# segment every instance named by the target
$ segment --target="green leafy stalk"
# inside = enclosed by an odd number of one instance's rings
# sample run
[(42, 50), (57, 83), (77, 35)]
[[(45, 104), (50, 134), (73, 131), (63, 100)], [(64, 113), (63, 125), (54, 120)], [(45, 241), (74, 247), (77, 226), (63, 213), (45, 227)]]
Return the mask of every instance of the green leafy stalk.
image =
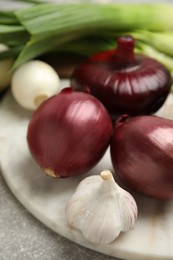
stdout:
[(33, 36), (27, 43), (17, 58), (14, 64), (13, 69), (15, 69), (21, 65), (25, 62), (40, 55), (47, 53), (55, 49), (59, 46), (62, 46), (64, 43), (69, 42), (77, 37), (76, 36), (75, 34), (70, 34), (68, 35), (62, 35), (58, 36), (54, 35), (53, 36), (40, 38), (40, 37)]
[(5, 25), (20, 25), (18, 20), (14, 13), (15, 12), (9, 11), (0, 11), (0, 25), (4, 24)]
[[(134, 29), (142, 29), (146, 28), (152, 30), (163, 30), (173, 28), (173, 23), (171, 24), (169, 17), (173, 15), (173, 7), (168, 5), (162, 4), (153, 5), (151, 4), (136, 5), (110, 4), (105, 5), (97, 4), (42, 4), (38, 5), (35, 5), (29, 8), (19, 10), (15, 13), (20, 22), (29, 33), (31, 38), (23, 50), (15, 63), (15, 68), (29, 59), (61, 47), (65, 43), (71, 42), (71, 40), (81, 38), (81, 35), (92, 35), (93, 33), (100, 34), (98, 33), (105, 34), (116, 32), (131, 31)], [(166, 19), (163, 13), (166, 13)]]
[(30, 36), (29, 35), (26, 31), (23, 26), (17, 25), (11, 26), (13, 25), (0, 25), (0, 42), (9, 45), (14, 45), (19, 44), (25, 42), (29, 39)]
[(105, 30), (126, 30), (141, 29), (161, 31), (173, 29), (173, 6), (166, 4), (108, 4), (104, 5), (100, 4), (40, 4), (26, 9), (17, 11), (16, 14), (19, 20), (32, 35), (45, 34), (64, 33), (81, 29), (85, 29), (89, 31), (96, 31), (100, 29)]
[(0, 41), (11, 46), (10, 50), (5, 54), (0, 55), (0, 59), (9, 55), (15, 55), (19, 54), (13, 67), (16, 68), (28, 60), (49, 52), (56, 51), (60, 52), (62, 51), (85, 55), (89, 55), (103, 50), (115, 48), (116, 46), (115, 42), (117, 37), (124, 34), (132, 34), (135, 38), (140, 51), (153, 57), (156, 58), (165, 64), (173, 71), (172, 67), (173, 47), (173, 18), (173, 6), (168, 4), (108, 4), (104, 5), (87, 3), (83, 4), (60, 4), (44, 3), (40, 0), (19, 0), (22, 2), (30, 2), (34, 3), (31, 7), (14, 11), (0, 11)]
[(103, 51), (116, 48), (116, 41), (115, 37), (109, 37), (109, 38), (96, 36), (90, 35), (90, 36), (77, 39), (74, 40), (66, 43), (67, 44), (60, 45), (56, 50), (55, 48), (55, 52), (59, 52), (74, 53), (78, 55), (87, 56)]
[(23, 45), (19, 45), (21, 46), (17, 46), (10, 48), (6, 51), (0, 52), (0, 60), (1, 60), (13, 57), (16, 58), (20, 53), (24, 47)]
[(165, 54), (173, 57), (173, 31), (157, 32), (152, 32), (144, 30), (140, 31), (130, 33), (136, 38), (134, 39), (136, 39), (141, 41), (148, 45), (150, 45), (157, 50), (164, 53)]
[(151, 57), (157, 60), (161, 63), (165, 65), (171, 72), (172, 74), (173, 72), (173, 61), (172, 57), (169, 56), (163, 53), (158, 51), (152, 47), (144, 43), (140, 42), (137, 43), (138, 51), (139, 51), (146, 55)]

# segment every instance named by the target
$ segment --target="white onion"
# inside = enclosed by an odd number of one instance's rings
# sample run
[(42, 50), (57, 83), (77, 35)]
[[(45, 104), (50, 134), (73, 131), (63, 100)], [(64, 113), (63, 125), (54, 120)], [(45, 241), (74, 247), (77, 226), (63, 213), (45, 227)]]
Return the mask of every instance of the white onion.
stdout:
[(34, 110), (46, 99), (60, 92), (60, 81), (59, 77), (57, 73), (51, 66), (44, 62), (39, 60), (33, 60), (24, 64), (15, 71), (12, 77), (11, 86), (13, 95), (17, 102), (23, 107), (30, 110)]

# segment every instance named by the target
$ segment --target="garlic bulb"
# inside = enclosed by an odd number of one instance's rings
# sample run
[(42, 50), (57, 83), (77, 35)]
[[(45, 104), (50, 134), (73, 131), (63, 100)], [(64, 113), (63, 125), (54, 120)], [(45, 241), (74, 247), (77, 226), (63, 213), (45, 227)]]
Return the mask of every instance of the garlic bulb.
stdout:
[(17, 69), (12, 76), (11, 85), (13, 95), (16, 101), (23, 107), (30, 110), (36, 110), (39, 105), (45, 100), (54, 95), (60, 92), (60, 80), (58, 75), (54, 69), (48, 64), (42, 61), (38, 60), (32, 60), (27, 62)]
[(94, 175), (86, 178), (80, 182), (74, 194), (71, 198), (67, 204), (66, 209), (66, 213), (67, 219), (70, 225), (77, 229), (81, 231), (84, 237), (91, 242), (95, 244), (108, 244), (112, 242), (117, 238), (121, 231), (126, 232), (134, 226), (137, 216), (137, 206), (135, 201), (131, 194), (124, 190), (115, 182), (111, 172), (108, 170), (103, 170), (100, 175)]

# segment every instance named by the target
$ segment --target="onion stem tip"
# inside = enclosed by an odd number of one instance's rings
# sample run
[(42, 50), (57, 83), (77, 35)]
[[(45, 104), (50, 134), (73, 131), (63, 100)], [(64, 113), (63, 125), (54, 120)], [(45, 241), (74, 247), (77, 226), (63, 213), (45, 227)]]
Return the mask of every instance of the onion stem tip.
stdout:
[(58, 175), (55, 175), (54, 171), (48, 168), (43, 168), (43, 170), (48, 176), (53, 177), (58, 177)]

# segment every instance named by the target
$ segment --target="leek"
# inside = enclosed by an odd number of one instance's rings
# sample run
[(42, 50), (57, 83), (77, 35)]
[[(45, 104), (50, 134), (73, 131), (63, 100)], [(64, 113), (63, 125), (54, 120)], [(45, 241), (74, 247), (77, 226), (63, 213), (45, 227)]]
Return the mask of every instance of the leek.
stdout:
[(142, 53), (152, 58), (156, 59), (161, 63), (165, 65), (169, 70), (173, 72), (173, 61), (172, 57), (169, 56), (163, 53), (158, 51), (152, 47), (144, 43), (138, 43), (137, 46), (138, 46), (137, 51)]
[(72, 41), (61, 46), (54, 51), (66, 53), (74, 53), (78, 55), (87, 56), (89, 56), (95, 54), (95, 53), (116, 48), (116, 38), (114, 37), (108, 37), (110, 38), (102, 37), (91, 36), (89, 37), (85, 37), (75, 40)]
[(13, 69), (15, 69), (19, 66), (23, 64), (25, 62), (31, 59), (53, 50), (54, 49), (58, 47), (56, 46), (60, 46), (67, 42), (68, 42), (76, 37), (76, 35), (74, 35), (70, 34), (59, 38), (55, 36), (45, 37), (41, 38), (33, 37), (31, 39), (25, 46), (17, 58), (17, 59), (13, 67)]
[(10, 57), (14, 58), (19, 55), (21, 51), (22, 51), (24, 47), (23, 45), (18, 45), (20, 46), (17, 46), (9, 48), (9, 50), (1, 52), (0, 53), (0, 60), (6, 59), (8, 58), (12, 58)]
[(19, 20), (32, 35), (47, 34), (51, 35), (58, 32), (62, 33), (82, 29), (92, 30), (96, 31), (100, 29), (105, 30), (124, 30), (143, 29), (161, 31), (169, 30), (173, 29), (173, 6), (166, 4), (118, 4), (105, 4), (107, 5), (99, 4), (40, 4), (26, 9), (17, 11), (16, 14)]
[[(139, 29), (156, 30), (167, 30), (173, 28), (173, 24), (170, 23), (169, 17), (173, 15), (173, 7), (169, 5), (163, 4), (151, 5), (153, 4), (137, 4), (135, 5), (111, 4), (104, 5), (98, 4), (41, 4), (32, 6), (32, 7), (20, 10), (15, 13), (18, 19), (23, 26), (30, 34), (31, 38), (22, 52), (16, 61), (14, 68), (19, 66), (26, 61), (37, 56), (61, 47), (61, 45), (70, 42), (75, 39), (79, 39), (83, 35), (90, 35), (96, 33), (106, 34), (116, 32), (131, 31)], [(166, 12), (166, 20), (165, 17), (164, 12)]]
[(29, 35), (25, 29), (22, 26), (18, 25), (13, 25), (15, 26), (9, 25), (0, 25), (0, 42), (9, 45), (16, 45), (24, 42), (28, 42), (26, 41), (29, 40)]
[(141, 31), (137, 31), (139, 32), (132, 32), (132, 34), (135, 38), (136, 39), (141, 41), (150, 46), (150, 45), (157, 50), (162, 52), (165, 54), (173, 57), (173, 31), (159, 32)]
[(173, 6), (169, 4), (104, 4), (93, 4), (89, 3), (79, 4), (62, 4), (44, 3), (40, 0), (23, 0), (23, 2), (32, 2), (33, 6), (15, 11), (0, 11), (0, 41), (10, 46), (10, 48), (7, 53), (0, 54), (0, 60), (11, 55), (16, 58), (13, 70), (23, 63), (29, 60), (50, 52), (71, 52), (88, 56), (96, 52), (113, 48), (117, 37), (124, 34), (130, 34), (135, 37), (137, 45), (137, 50), (159, 60), (173, 72), (173, 66), (172, 62), (173, 58)]
[(17, 18), (14, 13), (15, 12), (11, 12), (5, 11), (7, 12), (1, 11), (0, 12), (0, 25), (4, 24), (7, 25), (11, 25), (9, 24), (14, 25), (18, 25), (19, 23), (18, 19)]

